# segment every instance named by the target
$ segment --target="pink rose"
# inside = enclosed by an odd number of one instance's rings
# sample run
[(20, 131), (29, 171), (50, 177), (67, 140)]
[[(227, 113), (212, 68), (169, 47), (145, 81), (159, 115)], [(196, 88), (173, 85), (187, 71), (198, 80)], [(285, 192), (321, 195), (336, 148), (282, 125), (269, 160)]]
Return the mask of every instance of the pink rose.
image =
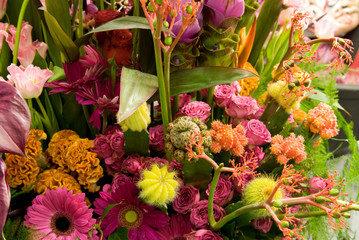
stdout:
[[(217, 205), (223, 206), (227, 204), (233, 197), (233, 193), (232, 184), (225, 175), (220, 175), (220, 177), (217, 184), (214, 196), (214, 203), (219, 204)], [(209, 195), (209, 193), (211, 185), (210, 183), (206, 191), (207, 198)]]
[(270, 218), (266, 217), (268, 218), (264, 218), (256, 219), (252, 220), (252, 223), (253, 227), (263, 233), (265, 233), (269, 232), (272, 226), (273, 221)]
[(227, 115), (234, 118), (245, 118), (248, 116), (253, 114), (259, 109), (257, 101), (251, 97), (242, 96), (238, 96), (234, 95), (227, 105), (225, 109)]
[(220, 236), (216, 234), (209, 230), (201, 229), (200, 230), (193, 232), (187, 235), (186, 236), (186, 240), (223, 240)]
[(149, 128), (150, 143), (149, 143), (151, 148), (156, 151), (160, 152), (164, 152), (164, 146), (163, 129), (163, 125), (157, 125), (157, 126)]
[(242, 186), (244, 185), (244, 186), (250, 181), (254, 178), (253, 174), (240, 174), (241, 184), (244, 184), (239, 186), (238, 183), (239, 183), (239, 179), (236, 177), (232, 178), (232, 182), (234, 191), (238, 194), (242, 194), (243, 188)]
[(324, 179), (320, 177), (314, 177), (309, 180), (309, 192), (312, 193), (317, 193), (327, 187), (328, 183), (328, 179)]
[(260, 121), (255, 119), (252, 119), (248, 121), (247, 120), (242, 122), (242, 124), (245, 128), (245, 132), (244, 133), (245, 135), (248, 139), (248, 145), (263, 145), (263, 144), (271, 142), (271, 135), (264, 123)]
[(122, 165), (122, 170), (127, 172), (131, 174), (138, 175), (141, 168), (142, 162), (142, 157), (139, 157), (141, 156), (137, 154), (133, 154), (127, 157), (127, 158), (123, 160)]
[(178, 192), (178, 195), (172, 203), (173, 209), (179, 213), (184, 214), (190, 212), (194, 204), (196, 204), (200, 199), (199, 190), (196, 188), (192, 186), (182, 186)]
[[(208, 200), (203, 200), (198, 202), (194, 205), (190, 215), (190, 219), (191, 223), (196, 227), (194, 228), (207, 228), (208, 222)], [(218, 221), (225, 216), (225, 212), (223, 208), (214, 203), (213, 209), (214, 213), (214, 217), (216, 221)]]
[(189, 103), (190, 103), (191, 99), (191, 96), (187, 94), (180, 94), (179, 97), (179, 109), (180, 109)]
[(162, 166), (167, 165), (170, 163), (167, 160), (162, 158), (156, 157), (150, 158), (152, 157), (147, 157), (143, 162), (141, 168), (146, 169), (148, 169), (152, 167), (152, 164), (158, 164), (159, 166), (160, 167), (164, 167)]
[(181, 114), (186, 116), (195, 117), (199, 118), (201, 121), (205, 122), (207, 118), (211, 115), (211, 108), (207, 103), (200, 101), (194, 101), (184, 106), (181, 110)]
[(250, 117), (253, 119), (259, 119), (262, 115), (265, 109), (265, 106), (260, 106), (258, 110)]
[(100, 135), (97, 135), (93, 142), (94, 146), (94, 147), (93, 151), (101, 158), (106, 159), (104, 158), (109, 158), (112, 154), (113, 150), (111, 148), (108, 137), (102, 134), (98, 134)]
[(234, 81), (231, 83), (231, 87), (235, 89), (235, 94), (239, 94), (240, 93), (242, 89), (238, 81)]
[(234, 96), (236, 91), (237, 90), (228, 85), (219, 85), (215, 87), (214, 98), (215, 103), (220, 107), (225, 108), (227, 105), (230, 101), (233, 95)]
[(110, 145), (112, 149), (113, 150), (118, 153), (121, 153), (119, 157), (121, 157), (123, 156), (125, 152), (124, 151), (124, 146), (125, 142), (124, 135), (122, 131), (116, 131), (115, 133), (111, 135), (110, 140)]

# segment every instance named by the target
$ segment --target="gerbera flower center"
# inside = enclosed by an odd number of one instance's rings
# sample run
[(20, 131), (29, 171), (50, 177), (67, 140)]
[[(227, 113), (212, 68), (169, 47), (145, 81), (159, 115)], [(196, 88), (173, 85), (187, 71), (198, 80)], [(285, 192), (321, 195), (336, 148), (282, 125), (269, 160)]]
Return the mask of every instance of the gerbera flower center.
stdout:
[(51, 228), (54, 233), (58, 236), (68, 236), (72, 234), (75, 228), (74, 224), (74, 220), (72, 216), (69, 214), (65, 212), (58, 212), (54, 214), (51, 219)]
[(134, 229), (138, 227), (142, 224), (143, 218), (143, 214), (141, 210), (137, 207), (133, 205), (127, 205), (120, 210), (118, 218), (119, 220), (120, 225), (129, 229)]

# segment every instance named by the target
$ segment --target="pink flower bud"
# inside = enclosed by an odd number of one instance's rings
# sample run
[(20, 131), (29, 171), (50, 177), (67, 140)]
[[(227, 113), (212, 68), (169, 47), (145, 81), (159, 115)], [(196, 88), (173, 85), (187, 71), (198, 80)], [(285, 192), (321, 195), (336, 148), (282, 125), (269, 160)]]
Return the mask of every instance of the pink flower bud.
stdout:
[(317, 193), (327, 187), (328, 183), (328, 179), (324, 179), (320, 177), (314, 177), (309, 180), (309, 192), (312, 193)]
[(252, 220), (252, 223), (253, 227), (263, 233), (266, 233), (270, 231), (273, 221), (269, 218), (259, 218), (261, 219), (256, 219)]

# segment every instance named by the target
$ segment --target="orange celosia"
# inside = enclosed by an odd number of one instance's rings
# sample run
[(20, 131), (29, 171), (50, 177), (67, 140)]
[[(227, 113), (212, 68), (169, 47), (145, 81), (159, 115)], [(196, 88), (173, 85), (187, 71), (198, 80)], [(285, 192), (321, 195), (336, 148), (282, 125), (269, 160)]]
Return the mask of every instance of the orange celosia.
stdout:
[(81, 159), (76, 166), (76, 171), (78, 174), (78, 180), (80, 184), (86, 186), (84, 187), (90, 191), (88, 192), (95, 192), (100, 190), (100, 186), (97, 185), (98, 180), (103, 177), (103, 169), (100, 164), (100, 160), (98, 159), (96, 154), (91, 152), (88, 152), (82, 156)]
[(296, 163), (298, 163), (306, 159), (306, 154), (304, 144), (304, 138), (301, 136), (295, 137), (295, 133), (291, 133), (289, 137), (283, 139), (283, 136), (279, 135), (274, 136), (272, 139), (272, 144), (270, 148), (272, 154), (278, 155), (277, 156), (277, 161), (281, 164), (286, 164), (290, 159), (294, 159)]
[(318, 105), (318, 106), (309, 111), (307, 117), (307, 126), (309, 127), (310, 131), (314, 133), (318, 133), (322, 138), (327, 139), (328, 139), (335, 136), (339, 133), (339, 131), (337, 127), (337, 119), (333, 111), (330, 106), (322, 102)]
[(297, 109), (293, 111), (293, 118), (297, 124), (301, 124), (306, 118), (307, 117), (307, 113), (304, 111), (300, 109)]
[(244, 127), (240, 124), (233, 129), (231, 125), (226, 125), (218, 121), (214, 121), (211, 125), (210, 135), (212, 138), (211, 151), (218, 154), (221, 150), (230, 151), (234, 156), (239, 156), (244, 152), (244, 147), (247, 143), (247, 138), (244, 134)]
[[(242, 96), (249, 96), (258, 86), (259, 82), (259, 78), (257, 77), (250, 77), (248, 78), (243, 78), (245, 79), (238, 80), (238, 82), (242, 88), (240, 94)], [(253, 73), (258, 75), (258, 73), (254, 67), (248, 62), (246, 62), (243, 68), (244, 69), (249, 71)]]

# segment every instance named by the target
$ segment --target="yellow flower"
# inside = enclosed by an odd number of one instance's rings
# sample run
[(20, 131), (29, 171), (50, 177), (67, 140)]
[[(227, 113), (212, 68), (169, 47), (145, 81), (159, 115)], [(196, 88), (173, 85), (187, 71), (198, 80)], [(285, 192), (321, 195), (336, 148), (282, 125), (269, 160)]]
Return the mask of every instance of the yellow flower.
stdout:
[(123, 131), (127, 131), (129, 129), (133, 131), (137, 131), (141, 132), (143, 130), (147, 129), (147, 128), (151, 121), (150, 116), (150, 112), (147, 106), (146, 102), (140, 106), (133, 114), (126, 119), (119, 123), (120, 124)]
[[(240, 94), (242, 96), (250, 96), (250, 95), (258, 86), (259, 82), (259, 78), (257, 77), (248, 77), (250, 78), (246, 78), (239, 80), (238, 81), (238, 82), (242, 88)], [(246, 62), (243, 68), (244, 69), (249, 71), (257, 75), (258, 75), (258, 73), (254, 67), (248, 62)]]
[(175, 172), (169, 172), (166, 164), (161, 169), (157, 164), (153, 164), (151, 171), (146, 169), (142, 171), (142, 178), (137, 184), (142, 190), (139, 196), (143, 199), (148, 203), (152, 205), (161, 206), (165, 205), (173, 201), (176, 196), (179, 185)]

